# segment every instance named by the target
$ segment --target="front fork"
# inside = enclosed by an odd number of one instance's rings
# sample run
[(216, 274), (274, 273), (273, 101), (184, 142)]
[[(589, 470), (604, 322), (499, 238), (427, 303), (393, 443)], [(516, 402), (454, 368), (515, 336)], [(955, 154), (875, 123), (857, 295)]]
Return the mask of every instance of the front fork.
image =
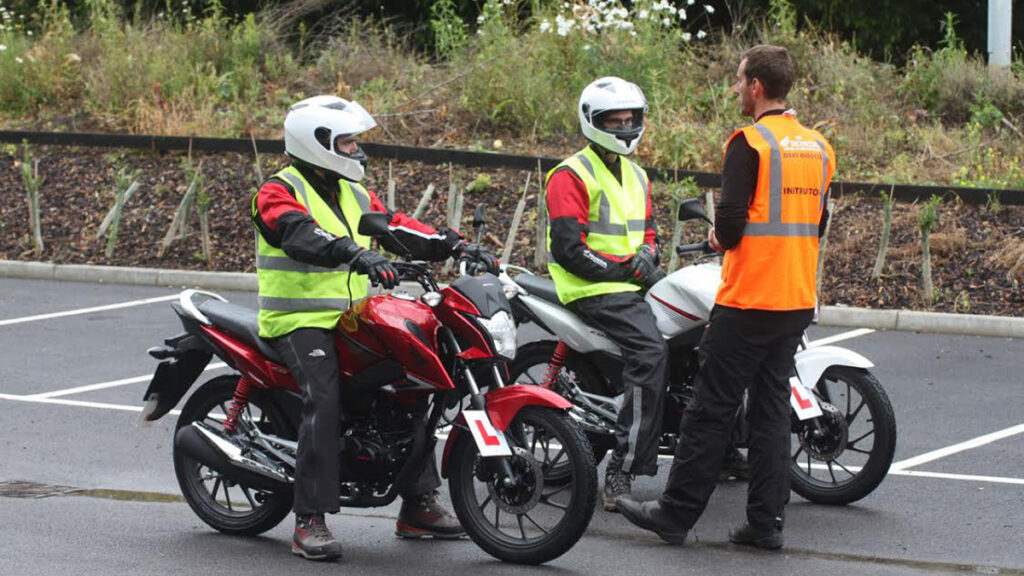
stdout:
[[(472, 409), (486, 413), (486, 402), (474, 375), (468, 364), (459, 357), (462, 351), (454, 335), (449, 331), (445, 331), (455, 359), (457, 369), (461, 369), (470, 393), (470, 405)], [(496, 471), (504, 485), (508, 487), (515, 485), (515, 478), (508, 457), (487, 458), (497, 466)], [(491, 365), (495, 386), (502, 389), (506, 384), (496, 363)]]

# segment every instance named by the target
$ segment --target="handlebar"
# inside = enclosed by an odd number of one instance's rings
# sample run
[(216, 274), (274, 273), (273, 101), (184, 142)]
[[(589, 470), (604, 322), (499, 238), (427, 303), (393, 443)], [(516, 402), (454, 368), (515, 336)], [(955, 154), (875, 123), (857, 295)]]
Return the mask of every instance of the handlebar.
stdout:
[(697, 243), (679, 245), (675, 248), (677, 255), (684, 256), (682, 255), (698, 252), (702, 255), (712, 254), (716, 252), (710, 246), (709, 241), (705, 240)]
[(426, 291), (437, 291), (439, 288), (434, 280), (429, 267), (424, 262), (408, 261), (392, 261), (391, 263), (399, 273), (399, 280), (408, 280), (418, 282)]

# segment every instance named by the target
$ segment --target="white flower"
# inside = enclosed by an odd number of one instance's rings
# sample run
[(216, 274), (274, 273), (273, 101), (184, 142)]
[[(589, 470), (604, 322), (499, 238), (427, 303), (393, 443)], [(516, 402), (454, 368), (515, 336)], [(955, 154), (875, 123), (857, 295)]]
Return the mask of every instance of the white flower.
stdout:
[(685, 9), (679, 9), (678, 14), (680, 20), (686, 20), (687, 18), (687, 13)]
[(649, 17), (650, 13), (648, 10), (644, 9), (639, 11), (638, 16), (641, 19), (646, 19)]
[(692, 37), (692, 36), (689, 32), (686, 32), (682, 33), (682, 39), (686, 42), (690, 42)]
[(695, 4), (695, 0), (687, 0), (687, 5), (691, 5), (691, 6)]
[(662, 23), (664, 27), (670, 27), (672, 24), (672, 20), (666, 17), (662, 19)]
[(712, 14), (716, 11), (715, 10), (713, 6), (709, 5), (705, 5), (704, 7), (707, 13)]
[(483, 23), (485, 18), (484, 17), (483, 15), (479, 15), (477, 19), (477, 23), (480, 24), (482, 24)]
[(540, 23), (539, 27), (539, 31), (543, 33), (547, 32), (550, 30), (551, 26), (550, 22), (546, 19), (545, 19)]
[(699, 30), (697, 34), (697, 38), (700, 39), (704, 39), (707, 35), (707, 33), (703, 30)]
[(23, 64), (24, 62), (24, 60), (23, 59), (19, 57), (15, 57), (15, 59), (14, 59), (17, 64)]
[(0, 44), (0, 52), (5, 51), (7, 50), (7, 46), (2, 44)]

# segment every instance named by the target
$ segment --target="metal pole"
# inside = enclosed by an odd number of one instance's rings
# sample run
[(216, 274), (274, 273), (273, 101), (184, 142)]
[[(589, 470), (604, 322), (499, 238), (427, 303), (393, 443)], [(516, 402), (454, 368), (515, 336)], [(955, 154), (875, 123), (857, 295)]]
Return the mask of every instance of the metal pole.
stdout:
[(988, 0), (988, 41), (989, 69), (995, 69), (1009, 68), (1011, 64), (1012, 9), (1012, 0)]

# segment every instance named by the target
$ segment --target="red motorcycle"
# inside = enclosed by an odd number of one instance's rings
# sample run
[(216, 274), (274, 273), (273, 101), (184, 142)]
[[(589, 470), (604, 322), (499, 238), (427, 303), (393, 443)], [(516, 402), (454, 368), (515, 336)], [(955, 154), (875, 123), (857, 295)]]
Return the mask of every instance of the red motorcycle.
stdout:
[[(449, 426), (440, 471), (448, 480), (453, 508), (469, 536), (488, 553), (507, 562), (537, 565), (562, 555), (579, 540), (591, 520), (597, 493), (596, 468), (589, 443), (571, 414), (572, 404), (553, 392), (536, 386), (507, 385), (506, 361), (516, 354), (516, 332), (508, 301), (499, 281), (491, 275), (465, 276), (440, 289), (425, 263), (394, 262), (403, 279), (417, 281), (425, 292), (417, 298), (399, 289), (359, 301), (342, 315), (335, 333), (342, 380), (341, 507), (376, 507), (390, 504), (433, 454), (434, 436), (439, 427)], [(144, 419), (152, 422), (166, 415), (188, 391), (215, 354), (238, 373), (213, 378), (197, 388), (182, 408), (174, 438), (173, 455), (177, 479), (187, 503), (205, 523), (226, 534), (255, 535), (273, 528), (290, 513), (301, 403), (299, 388), (276, 351), (258, 336), (257, 311), (230, 303), (213, 293), (185, 290), (173, 307), (186, 331), (148, 352), (161, 361), (147, 392)], [(384, 214), (367, 214), (358, 223), (361, 235), (388, 235)], [(546, 484), (546, 471), (570, 469), (570, 479)]]

